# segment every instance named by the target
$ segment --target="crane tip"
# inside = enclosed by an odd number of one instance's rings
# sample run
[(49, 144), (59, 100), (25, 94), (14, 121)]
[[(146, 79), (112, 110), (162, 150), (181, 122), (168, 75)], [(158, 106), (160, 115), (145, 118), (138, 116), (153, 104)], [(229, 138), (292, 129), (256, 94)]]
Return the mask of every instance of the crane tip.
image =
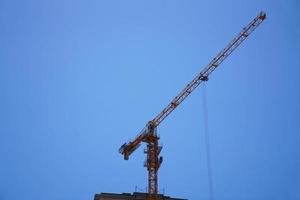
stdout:
[(259, 17), (259, 19), (264, 20), (266, 17), (266, 13), (263, 11), (261, 11)]

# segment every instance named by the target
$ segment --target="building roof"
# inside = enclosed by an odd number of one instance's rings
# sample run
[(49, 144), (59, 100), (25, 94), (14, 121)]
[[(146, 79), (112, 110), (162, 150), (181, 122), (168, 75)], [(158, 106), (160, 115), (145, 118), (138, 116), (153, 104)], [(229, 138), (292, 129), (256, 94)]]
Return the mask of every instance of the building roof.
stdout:
[[(145, 193), (135, 192), (133, 193), (124, 193), (120, 194), (116, 193), (105, 193), (95, 194), (94, 200), (147, 200), (148, 194), (149, 193)], [(158, 197), (159, 200), (186, 200), (188, 199), (176, 198), (172, 197), (163, 195), (164, 194), (159, 194)]]

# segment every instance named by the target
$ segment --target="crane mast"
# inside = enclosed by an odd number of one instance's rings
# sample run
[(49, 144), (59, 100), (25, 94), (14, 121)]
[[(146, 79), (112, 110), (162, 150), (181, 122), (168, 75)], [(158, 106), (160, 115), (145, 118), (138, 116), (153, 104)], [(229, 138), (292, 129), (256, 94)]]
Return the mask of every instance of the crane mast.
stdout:
[(132, 153), (141, 145), (141, 141), (147, 143), (147, 147), (144, 152), (147, 156), (144, 166), (147, 167), (148, 173), (148, 200), (158, 200), (158, 170), (164, 158), (158, 156), (162, 148), (158, 143), (159, 137), (157, 134), (157, 127), (171, 112), (175, 110), (177, 106), (197, 88), (203, 81), (207, 81), (210, 74), (232, 53), (265, 19), (267, 15), (263, 12), (260, 12), (247, 26), (243, 28), (241, 32), (219, 53), (211, 61), (191, 82), (187, 84), (185, 88), (159, 113), (155, 118), (148, 122), (142, 130), (135, 139), (128, 143), (125, 143), (120, 147), (119, 152), (124, 155), (124, 159), (128, 160), (131, 153)]

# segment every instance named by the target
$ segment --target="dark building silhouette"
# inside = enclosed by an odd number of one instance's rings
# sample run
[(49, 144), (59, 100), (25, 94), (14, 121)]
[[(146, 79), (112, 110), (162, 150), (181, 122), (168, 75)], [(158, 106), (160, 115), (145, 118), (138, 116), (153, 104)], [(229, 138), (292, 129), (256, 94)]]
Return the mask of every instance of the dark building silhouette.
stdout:
[[(148, 193), (143, 193), (136, 192), (132, 193), (124, 193), (120, 194), (112, 193), (105, 193), (95, 194), (94, 200), (147, 200)], [(163, 195), (164, 194), (159, 194), (158, 199), (161, 200), (186, 200), (188, 199), (175, 198)]]

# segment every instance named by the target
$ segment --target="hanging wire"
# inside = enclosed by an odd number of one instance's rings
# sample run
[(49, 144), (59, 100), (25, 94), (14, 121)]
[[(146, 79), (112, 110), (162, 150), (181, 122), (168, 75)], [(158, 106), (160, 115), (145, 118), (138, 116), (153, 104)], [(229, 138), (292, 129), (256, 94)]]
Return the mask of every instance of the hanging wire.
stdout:
[(141, 188), (137, 186), (135, 186), (135, 192), (140, 192), (145, 193), (149, 192), (147, 190), (147, 187), (143, 188)]
[(209, 200), (213, 200), (213, 182), (212, 178), (211, 161), (210, 144), (209, 136), (208, 119), (207, 107), (206, 92), (206, 85), (204, 82), (203, 89), (203, 106), (204, 124), (204, 129), (205, 141), (206, 153), (208, 178), (209, 194)]

